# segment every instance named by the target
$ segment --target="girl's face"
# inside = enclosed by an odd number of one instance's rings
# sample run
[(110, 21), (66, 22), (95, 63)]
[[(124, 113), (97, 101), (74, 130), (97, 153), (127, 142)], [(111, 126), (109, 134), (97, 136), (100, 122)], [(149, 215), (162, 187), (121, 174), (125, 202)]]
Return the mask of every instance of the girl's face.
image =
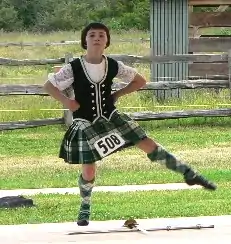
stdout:
[(106, 32), (102, 29), (90, 29), (87, 34), (86, 39), (87, 49), (90, 50), (98, 50), (103, 52), (107, 45), (107, 43), (108, 41)]

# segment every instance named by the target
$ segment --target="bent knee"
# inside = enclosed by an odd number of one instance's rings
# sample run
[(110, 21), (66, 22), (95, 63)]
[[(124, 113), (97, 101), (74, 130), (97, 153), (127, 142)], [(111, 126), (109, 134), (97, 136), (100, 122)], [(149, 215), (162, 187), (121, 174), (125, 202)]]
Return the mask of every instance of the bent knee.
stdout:
[(83, 164), (82, 167), (82, 176), (86, 181), (90, 181), (94, 179), (95, 177), (96, 169), (96, 165), (94, 164)]
[(143, 140), (136, 144), (137, 147), (146, 153), (150, 153), (154, 150), (156, 149), (157, 145), (151, 138), (147, 137), (148, 138), (144, 138)]

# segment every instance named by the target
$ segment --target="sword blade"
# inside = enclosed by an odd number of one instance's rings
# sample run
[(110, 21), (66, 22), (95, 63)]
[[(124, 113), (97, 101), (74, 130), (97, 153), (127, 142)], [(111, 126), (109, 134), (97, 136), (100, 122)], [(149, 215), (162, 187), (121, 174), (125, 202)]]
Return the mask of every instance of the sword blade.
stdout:
[(140, 231), (145, 234), (149, 234), (148, 231), (140, 227), (136, 226), (136, 228), (139, 232)]

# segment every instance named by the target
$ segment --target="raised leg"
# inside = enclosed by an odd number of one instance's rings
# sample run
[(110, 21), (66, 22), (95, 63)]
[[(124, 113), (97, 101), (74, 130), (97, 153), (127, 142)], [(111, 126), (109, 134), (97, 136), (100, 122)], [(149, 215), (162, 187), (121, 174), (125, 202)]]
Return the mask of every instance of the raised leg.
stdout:
[(174, 155), (167, 151), (164, 147), (159, 144), (155, 143), (152, 139), (148, 138), (146, 138), (137, 144), (137, 147), (144, 151), (149, 159), (154, 162), (155, 161), (159, 162), (167, 168), (175, 172), (180, 173), (183, 175), (185, 182), (189, 185), (200, 185), (209, 190), (215, 190), (216, 188), (215, 184), (214, 184), (206, 179), (201, 175), (198, 173), (187, 164), (181, 161)]

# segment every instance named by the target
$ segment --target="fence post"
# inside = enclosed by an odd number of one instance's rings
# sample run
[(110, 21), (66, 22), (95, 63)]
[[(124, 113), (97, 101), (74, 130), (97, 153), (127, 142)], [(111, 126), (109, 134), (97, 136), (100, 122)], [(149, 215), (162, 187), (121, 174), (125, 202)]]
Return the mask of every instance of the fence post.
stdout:
[[(69, 110), (64, 110), (64, 114), (63, 116), (65, 125), (68, 127), (72, 124), (72, 120), (73, 120), (72, 116), (72, 112)], [(68, 97), (70, 98), (74, 96), (74, 92), (72, 86), (68, 88), (63, 91), (63, 94)], [(65, 64), (66, 64), (73, 60), (73, 55), (71, 53), (67, 53), (66, 55), (65, 53)], [(62, 66), (54, 66), (54, 71), (55, 73), (59, 71)], [(65, 106), (64, 109), (66, 109)]]
[[(66, 126), (69, 127), (72, 123), (73, 120), (72, 113), (70, 110), (64, 110), (64, 121)], [(70, 98), (74, 98), (74, 92), (72, 86), (69, 87), (63, 91), (63, 94)], [(66, 55), (65, 53), (65, 64), (67, 64), (73, 60), (73, 55), (71, 53), (67, 53)]]
[(229, 83), (230, 95), (230, 100), (231, 98), (231, 49), (229, 49), (228, 52), (228, 65), (229, 75), (228, 73), (229, 77), (228, 75), (229, 79)]

